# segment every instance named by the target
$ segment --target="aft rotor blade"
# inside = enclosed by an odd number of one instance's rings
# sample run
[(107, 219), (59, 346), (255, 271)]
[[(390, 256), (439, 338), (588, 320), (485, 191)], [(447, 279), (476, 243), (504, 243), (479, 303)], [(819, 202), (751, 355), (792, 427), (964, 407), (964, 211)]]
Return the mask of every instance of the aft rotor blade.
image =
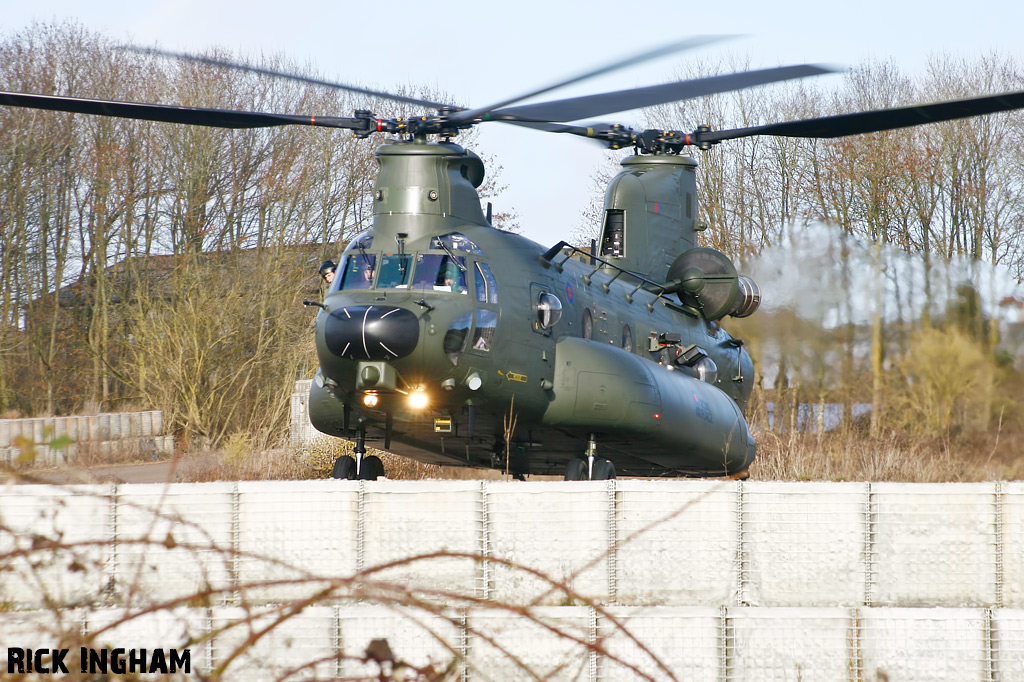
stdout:
[(468, 121), (482, 117), (488, 113), (526, 99), (588, 79), (664, 56), (728, 39), (731, 36), (696, 36), (661, 46), (655, 49), (628, 57), (548, 86), (480, 108), (464, 110), (449, 117), (451, 121)]
[(190, 54), (167, 51), (154, 48), (145, 48), (125, 45), (118, 48), (127, 51), (153, 56), (157, 56), (178, 59), (206, 65), (222, 67), (301, 82), (333, 89), (338, 89), (393, 101), (436, 109), (450, 105), (412, 97), (314, 78), (296, 73), (279, 71)]
[(482, 120), (513, 120), (566, 122), (683, 100), (793, 79), (831, 73), (834, 69), (818, 65), (795, 65), (687, 80), (633, 89), (500, 109), (483, 116)]
[(147, 104), (23, 93), (0, 91), (0, 105), (99, 115), (104, 116), (225, 128), (255, 128), (285, 125), (311, 125), (359, 130), (366, 128), (370, 121), (364, 119), (278, 114), (154, 104)]
[(809, 138), (831, 138), (907, 127), (1020, 109), (1024, 107), (1024, 90), (1002, 94), (890, 109), (867, 111), (721, 131), (698, 132), (693, 135), (697, 141), (715, 143), (723, 140), (760, 135)]
[[(588, 137), (594, 137), (587, 132), (595, 129), (583, 126), (558, 123), (532, 121), (508, 120), (502, 122), (546, 132), (566, 133)], [(609, 124), (595, 124), (608, 128)]]

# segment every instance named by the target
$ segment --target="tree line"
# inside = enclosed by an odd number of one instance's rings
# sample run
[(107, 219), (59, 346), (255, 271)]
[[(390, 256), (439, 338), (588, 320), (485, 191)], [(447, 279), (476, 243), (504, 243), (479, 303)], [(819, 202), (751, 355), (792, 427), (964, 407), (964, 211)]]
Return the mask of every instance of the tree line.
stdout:
[[(319, 260), (336, 255), (342, 242), (369, 226), (378, 140), (358, 140), (348, 133), (297, 127), (230, 130), (0, 106), (0, 414), (50, 414), (147, 404), (166, 409), (174, 422), (215, 443), (228, 431), (267, 419), (254, 405), (275, 402), (270, 422), (278, 424), (285, 391), (310, 360), (308, 348), (312, 317), (299, 302), (319, 285), (314, 273)], [(40, 24), (0, 37), (0, 89), (103, 99), (286, 113), (345, 115), (360, 107), (387, 115), (398, 113), (394, 105), (285, 79), (266, 78), (235, 69), (179, 61), (119, 50), (113, 40), (72, 23)], [(310, 71), (281, 57), (263, 56), (260, 67), (287, 72)], [(216, 49), (205, 56), (237, 62), (238, 56)], [(234, 403), (214, 409), (217, 390)]]
[[(759, 315), (729, 324), (747, 338), (772, 400), (798, 402), (841, 401), (848, 410), (857, 402), (871, 403), (870, 431), (877, 435), (883, 428), (909, 424), (939, 434), (988, 428), (992, 410), (1004, 410), (1012, 396), (997, 389), (1014, 359), (997, 345), (1007, 302), (1017, 310), (1022, 302), (1007, 295), (1024, 276), (1024, 115), (1014, 112), (823, 141), (759, 136), (727, 141), (699, 155), (698, 188), (702, 219), (710, 225), (701, 242), (730, 254), (745, 269), (759, 275), (766, 301)], [(1024, 89), (1021, 64), (998, 54), (969, 59), (937, 54), (921, 74), (909, 75), (890, 62), (866, 62), (843, 75), (840, 81), (809, 80), (698, 99), (652, 110), (646, 123), (652, 127), (689, 130), (702, 123), (741, 127)], [(680, 78), (750, 68), (743, 58), (692, 64)], [(795, 292), (772, 291), (784, 273), (804, 275)]]

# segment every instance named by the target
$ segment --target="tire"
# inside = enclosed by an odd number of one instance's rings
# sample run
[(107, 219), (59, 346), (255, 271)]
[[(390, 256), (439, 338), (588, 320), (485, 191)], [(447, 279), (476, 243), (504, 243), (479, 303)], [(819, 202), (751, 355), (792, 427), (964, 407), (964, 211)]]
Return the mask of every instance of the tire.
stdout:
[(378, 456), (363, 456), (358, 477), (361, 480), (377, 480), (378, 477), (385, 476), (385, 472), (383, 462)]
[(743, 469), (744, 470), (730, 474), (729, 475), (729, 479), (743, 481), (750, 479), (750, 473), (749, 468)]
[(347, 455), (342, 455), (337, 458), (335, 462), (330, 476), (335, 479), (345, 479), (350, 480), (355, 478), (356, 467), (354, 458)]
[(614, 464), (608, 459), (595, 460), (593, 467), (593, 473), (592, 480), (611, 480), (616, 478), (616, 472)]
[(564, 480), (569, 481), (587, 480), (587, 461), (577, 458), (572, 460), (567, 464), (565, 473)]
[(509, 472), (516, 480), (525, 480), (524, 476), (530, 473), (530, 462), (528, 454), (524, 451), (519, 451), (517, 448), (512, 454), (509, 463)]

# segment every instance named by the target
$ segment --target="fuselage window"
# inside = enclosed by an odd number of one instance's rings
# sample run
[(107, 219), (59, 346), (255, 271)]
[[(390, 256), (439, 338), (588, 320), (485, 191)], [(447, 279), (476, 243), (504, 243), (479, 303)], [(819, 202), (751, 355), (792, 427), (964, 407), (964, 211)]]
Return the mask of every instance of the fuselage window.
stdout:
[(627, 324), (623, 325), (622, 334), (622, 348), (629, 352), (633, 352), (633, 340), (630, 326)]
[(496, 281), (488, 265), (480, 262), (475, 263), (476, 272), (475, 281), (475, 287), (476, 297), (479, 302), (497, 304), (497, 288)]
[(592, 339), (593, 333), (593, 320), (591, 312), (589, 308), (584, 310), (582, 325), (582, 336), (586, 339)]
[(345, 290), (366, 289), (371, 288), (376, 264), (376, 254), (361, 253), (352, 254), (346, 257), (342, 280), (340, 288)]
[(542, 331), (550, 330), (553, 325), (557, 323), (562, 314), (562, 307), (561, 302), (558, 297), (546, 291), (542, 291), (539, 295), (536, 308), (537, 318), (537, 323)]
[(499, 313), (495, 311), (481, 309), (476, 310), (476, 324), (474, 332), (472, 348), (478, 351), (489, 351), (493, 344), (494, 335)]
[(444, 351), (453, 364), (457, 364), (460, 357), (465, 349), (469, 331), (472, 321), (472, 314), (467, 314), (456, 319), (451, 325), (447, 331), (443, 341), (443, 345)]
[(378, 288), (408, 288), (412, 266), (410, 254), (383, 254), (381, 259), (380, 270), (377, 284)]
[(420, 254), (417, 258), (417, 264), (413, 284), (414, 288), (422, 290), (444, 291), (468, 295), (466, 284), (466, 268), (463, 257), (434, 254)]

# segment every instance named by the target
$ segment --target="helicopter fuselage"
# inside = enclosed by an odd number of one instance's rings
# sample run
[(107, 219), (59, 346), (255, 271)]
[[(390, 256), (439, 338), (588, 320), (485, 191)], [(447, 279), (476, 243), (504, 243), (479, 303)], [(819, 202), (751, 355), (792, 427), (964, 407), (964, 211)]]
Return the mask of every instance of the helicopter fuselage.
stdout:
[[(619, 473), (637, 475), (726, 475), (744, 471), (754, 459), (754, 447), (742, 410), (752, 387), (753, 369), (747, 352), (714, 321), (707, 320), (615, 266), (572, 258), (547, 259), (548, 249), (523, 237), (492, 228), (483, 216), (473, 184), (482, 179), (482, 165), (474, 155), (453, 144), (392, 143), (378, 149), (381, 169), (373, 228), (348, 244), (317, 320), (316, 337), (320, 366), (310, 397), (310, 419), (321, 432), (346, 437), (360, 431), (397, 454), (432, 463), (508, 469), (513, 473), (558, 474), (595, 439), (601, 456), (611, 459)], [(698, 362), (680, 362), (680, 354), (696, 349)]]

